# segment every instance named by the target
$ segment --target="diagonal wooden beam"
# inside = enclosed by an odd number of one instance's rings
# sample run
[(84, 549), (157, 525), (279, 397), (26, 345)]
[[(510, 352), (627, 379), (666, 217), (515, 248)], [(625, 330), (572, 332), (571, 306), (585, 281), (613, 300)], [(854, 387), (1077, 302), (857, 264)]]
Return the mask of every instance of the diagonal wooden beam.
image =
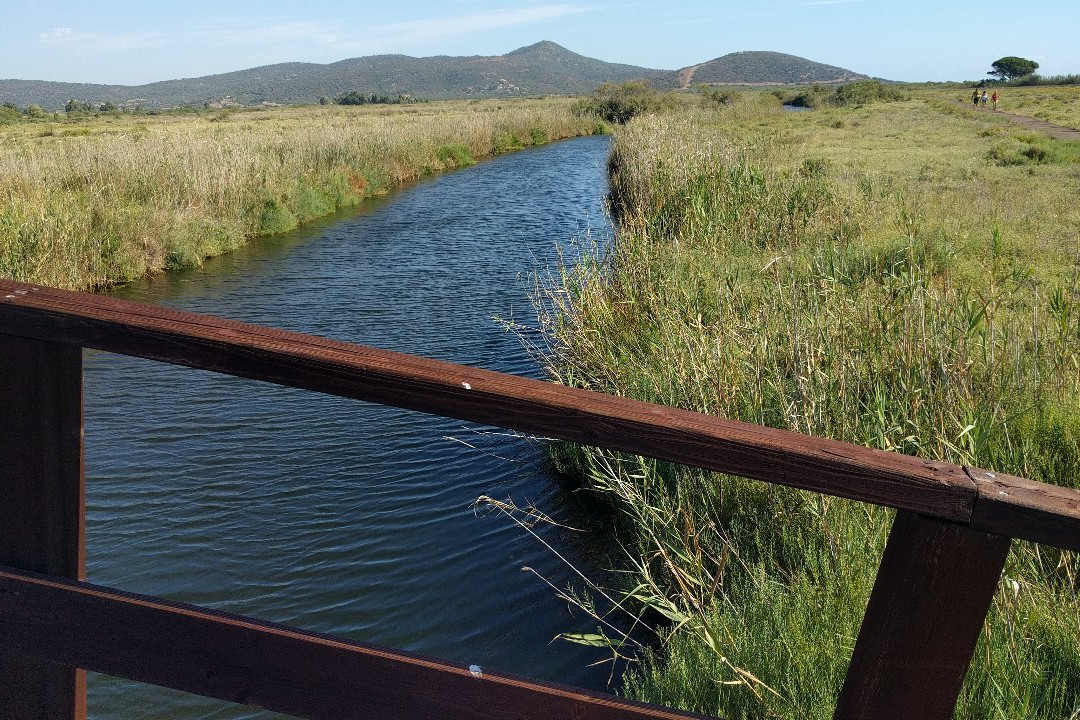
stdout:
[(834, 716), (835, 720), (950, 720), (959, 692), (1008, 552), (1011, 539), (899, 510), (894, 521)]

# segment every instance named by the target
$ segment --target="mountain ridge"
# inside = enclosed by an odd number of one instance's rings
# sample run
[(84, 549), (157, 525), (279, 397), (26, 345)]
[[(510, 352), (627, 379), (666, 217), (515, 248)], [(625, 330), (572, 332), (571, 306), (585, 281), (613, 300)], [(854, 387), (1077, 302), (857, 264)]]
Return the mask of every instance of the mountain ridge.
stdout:
[[(772, 72), (774, 76), (811, 78), (808, 82), (843, 82), (813, 78), (827, 77), (854, 79), (865, 77), (851, 71), (784, 54), (761, 51), (733, 53), (676, 71), (605, 62), (576, 53), (547, 39), (500, 55), (414, 57), (402, 54), (386, 54), (349, 58), (329, 63), (286, 62), (191, 78), (181, 78), (136, 85), (99, 84), (9, 79), (0, 79), (0, 102), (10, 102), (22, 107), (34, 103), (50, 111), (62, 109), (69, 99), (95, 104), (110, 103), (120, 107), (153, 109), (169, 107), (315, 103), (351, 91), (395, 97), (401, 95), (430, 100), (586, 94), (604, 82), (646, 81), (661, 89), (672, 89), (734, 76), (724, 65), (740, 64), (745, 72)], [(724, 80), (728, 84), (789, 84), (785, 82)]]
[(750, 85), (833, 84), (868, 78), (868, 76), (840, 67), (812, 61), (793, 55), (770, 51), (738, 51), (676, 71), (682, 87), (687, 87), (694, 83), (712, 85)]

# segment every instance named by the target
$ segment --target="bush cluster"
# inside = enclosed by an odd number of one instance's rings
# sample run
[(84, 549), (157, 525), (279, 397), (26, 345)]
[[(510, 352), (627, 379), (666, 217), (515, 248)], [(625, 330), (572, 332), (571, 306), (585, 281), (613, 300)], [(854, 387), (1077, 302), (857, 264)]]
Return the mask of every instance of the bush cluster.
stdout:
[(634, 81), (620, 84), (604, 83), (595, 90), (592, 95), (576, 102), (571, 110), (579, 116), (592, 115), (610, 123), (624, 124), (637, 115), (660, 112), (669, 108), (675, 103), (670, 93), (661, 93), (644, 81)]
[(874, 80), (860, 80), (833, 87), (818, 84), (793, 93), (777, 90), (774, 94), (786, 105), (811, 108), (830, 106), (835, 107), (845, 107), (871, 104), (877, 102), (892, 102), (910, 99), (910, 93), (901, 87)]
[[(383, 95), (378, 95), (374, 93), (366, 95), (357, 91), (351, 91), (337, 95), (333, 100), (333, 103), (341, 105), (388, 104), (408, 104), (422, 101), (415, 99), (408, 95), (400, 94), (394, 97)], [(320, 100), (320, 104), (328, 104), (324, 98)]]

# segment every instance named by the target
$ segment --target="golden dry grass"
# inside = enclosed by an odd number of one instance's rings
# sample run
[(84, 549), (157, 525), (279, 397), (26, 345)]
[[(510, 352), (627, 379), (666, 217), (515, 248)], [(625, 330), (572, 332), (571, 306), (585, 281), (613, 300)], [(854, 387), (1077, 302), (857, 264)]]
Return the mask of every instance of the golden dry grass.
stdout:
[(565, 99), (455, 102), (400, 106), (312, 107), (216, 113), (115, 116), (65, 122), (20, 123), (0, 129), (0, 276), (68, 288), (90, 288), (129, 280), (148, 272), (200, 263), (203, 259), (233, 249), (253, 237), (288, 231), (298, 224), (361, 202), (364, 198), (426, 175), (519, 147), (594, 132), (596, 124), (573, 116)]

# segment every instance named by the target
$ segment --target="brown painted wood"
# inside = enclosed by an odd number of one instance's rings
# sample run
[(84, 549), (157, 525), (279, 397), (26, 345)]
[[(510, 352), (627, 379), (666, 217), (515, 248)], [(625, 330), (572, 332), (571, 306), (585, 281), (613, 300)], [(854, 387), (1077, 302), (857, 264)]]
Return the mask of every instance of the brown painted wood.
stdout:
[(1068, 549), (1080, 551), (1080, 491), (1033, 481), (1027, 479), (974, 468), (965, 468), (976, 483), (978, 494), (970, 525), (972, 527)]
[(838, 720), (890, 720), (895, 719), (946, 720), (950, 718), (1009, 549), (1010, 539), (901, 510), (895, 519), (863, 621), (834, 717)]
[[(82, 368), (80, 347), (0, 335), (0, 564), (81, 580), (84, 572), (84, 544), (82, 442)], [(85, 717), (85, 679), (82, 672), (9, 653), (10, 646), (0, 637), (0, 689), (0, 709), (7, 720), (68, 720)]]
[(975, 496), (974, 482), (957, 466), (847, 444), (514, 376), (305, 335), (98, 296), (0, 281), (0, 332), (84, 346), (524, 431), (653, 457), (964, 522), (969, 519)]
[(206, 696), (310, 718), (383, 718), (399, 720), (539, 720), (573, 718), (581, 720), (671, 720), (703, 717), (652, 706), (600, 693), (530, 681), (481, 668), (476, 674), (469, 667), (328, 637), (262, 621), (0, 567), (0, 639), (25, 654), (55, 659), (89, 669)]

